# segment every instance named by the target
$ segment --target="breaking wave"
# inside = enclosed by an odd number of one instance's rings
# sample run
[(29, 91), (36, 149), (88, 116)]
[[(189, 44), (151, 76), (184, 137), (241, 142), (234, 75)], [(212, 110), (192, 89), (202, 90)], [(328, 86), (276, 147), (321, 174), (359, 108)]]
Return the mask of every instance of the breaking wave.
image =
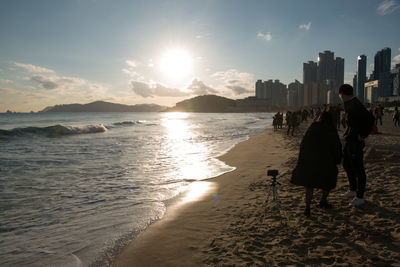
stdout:
[(49, 137), (57, 137), (69, 135), (84, 134), (99, 133), (106, 132), (107, 128), (102, 124), (97, 125), (75, 126), (70, 126), (56, 125), (45, 127), (33, 127), (17, 128), (10, 130), (0, 130), (0, 137), (15, 136), (36, 136), (34, 135)]

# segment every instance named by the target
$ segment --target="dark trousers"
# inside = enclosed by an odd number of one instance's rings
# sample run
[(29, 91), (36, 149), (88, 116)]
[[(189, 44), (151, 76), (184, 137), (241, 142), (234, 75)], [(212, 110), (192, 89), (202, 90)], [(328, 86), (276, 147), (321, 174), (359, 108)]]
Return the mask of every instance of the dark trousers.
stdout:
[(375, 124), (378, 125), (378, 120), (380, 123), (381, 126), (382, 124), (382, 117), (376, 117), (376, 119)]
[(348, 179), (351, 191), (357, 191), (357, 198), (363, 198), (366, 186), (366, 175), (364, 167), (363, 158), (363, 149), (365, 145), (363, 142), (358, 142), (352, 143), (350, 142), (346, 142), (343, 153), (343, 166), (347, 174)]

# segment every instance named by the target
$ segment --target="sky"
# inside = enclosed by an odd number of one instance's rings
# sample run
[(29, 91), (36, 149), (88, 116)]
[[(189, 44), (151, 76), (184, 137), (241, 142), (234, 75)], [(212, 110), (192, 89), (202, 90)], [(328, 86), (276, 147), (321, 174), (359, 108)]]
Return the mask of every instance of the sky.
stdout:
[(302, 82), (303, 63), (311, 60), (317, 61), (318, 53), (328, 50), (345, 59), (345, 81), (351, 83), (357, 68), (357, 57), (364, 53), (367, 57), (367, 74), (372, 73), (374, 54), (385, 47), (390, 47), (392, 51), (392, 64), (400, 63), (400, 1), (396, 0), (228, 0), (185, 0), (179, 1), (145, 0), (141, 1), (129, 0), (0, 0), (0, 112), (11, 110), (21, 112), (38, 111), (57, 104), (87, 103), (99, 100), (130, 105), (148, 103), (171, 106), (180, 101), (199, 95), (214, 94), (234, 99), (253, 96), (256, 80), (278, 79), (287, 85), (296, 79)]

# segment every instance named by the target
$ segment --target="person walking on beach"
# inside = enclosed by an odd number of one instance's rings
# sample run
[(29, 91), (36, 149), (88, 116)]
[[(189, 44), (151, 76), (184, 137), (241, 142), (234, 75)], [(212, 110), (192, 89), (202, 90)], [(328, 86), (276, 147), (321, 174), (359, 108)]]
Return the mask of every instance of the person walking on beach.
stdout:
[(378, 105), (375, 109), (374, 113), (375, 115), (375, 120), (376, 118), (375, 124), (378, 125), (378, 121), (379, 121), (381, 126), (382, 124), (383, 109), (382, 106)]
[(393, 117), (394, 126), (400, 126), (399, 123), (399, 118), (400, 116), (397, 105), (394, 110)]
[(291, 179), (291, 183), (305, 187), (306, 195), (306, 205), (304, 213), (306, 216), (310, 216), (310, 206), (313, 195), (314, 188), (322, 189), (322, 195), (319, 203), (319, 207), (324, 208), (332, 208), (332, 206), (327, 200), (330, 191), (336, 187), (338, 171), (337, 165), (340, 164), (342, 157), (342, 146), (337, 131), (333, 114), (327, 111), (323, 111), (320, 115), (310, 126), (306, 132), (301, 142), (297, 165), (293, 171)]
[(346, 84), (344, 84), (339, 87), (339, 95), (344, 103), (344, 107), (346, 114), (347, 124), (347, 128), (344, 134), (345, 143), (343, 153), (343, 166), (347, 174), (350, 190), (343, 195), (343, 197), (354, 198), (350, 203), (350, 205), (357, 206), (361, 205), (365, 203), (364, 196), (366, 185), (366, 175), (363, 160), (363, 148), (366, 146), (364, 141), (371, 131), (374, 124), (374, 117), (353, 94), (353, 86)]

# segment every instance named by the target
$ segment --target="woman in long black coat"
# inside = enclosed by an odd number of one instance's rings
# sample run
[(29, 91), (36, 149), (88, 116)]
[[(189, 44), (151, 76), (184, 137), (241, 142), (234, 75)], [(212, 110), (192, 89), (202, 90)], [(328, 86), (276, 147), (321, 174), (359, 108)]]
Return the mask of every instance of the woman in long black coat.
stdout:
[(317, 120), (311, 124), (301, 142), (298, 162), (292, 174), (291, 182), (296, 185), (300, 185), (306, 187), (306, 204), (305, 215), (310, 217), (310, 205), (313, 195), (313, 188), (322, 189), (322, 197), (320, 201), (319, 206), (323, 208), (332, 208), (332, 205), (326, 201), (330, 191), (336, 187), (338, 171), (337, 164), (341, 163), (342, 153), (342, 147), (334, 121), (333, 116), (330, 112), (324, 111), (319, 116)]

